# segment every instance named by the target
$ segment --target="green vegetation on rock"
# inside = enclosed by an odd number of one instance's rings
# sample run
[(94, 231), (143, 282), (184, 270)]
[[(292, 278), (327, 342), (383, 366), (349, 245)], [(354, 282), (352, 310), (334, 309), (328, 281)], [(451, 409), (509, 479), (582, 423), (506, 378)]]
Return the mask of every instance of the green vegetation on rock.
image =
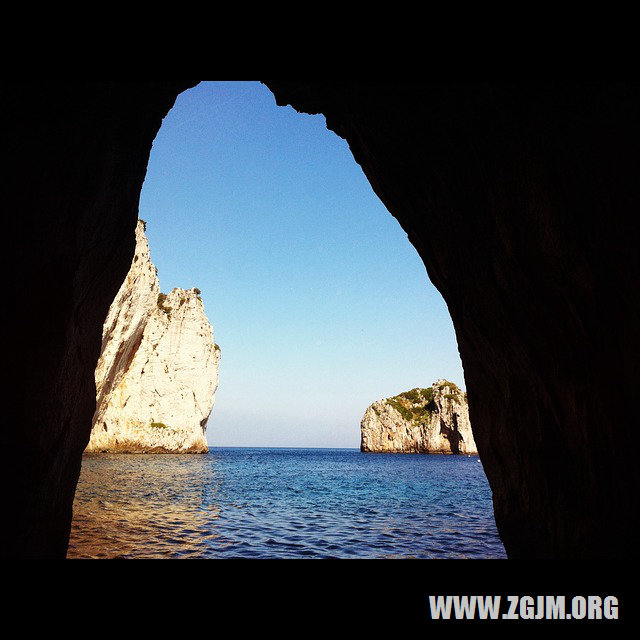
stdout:
[(411, 422), (418, 424), (430, 421), (434, 407), (433, 398), (433, 390), (430, 386), (429, 388), (416, 388), (387, 399), (387, 403), (399, 412), (405, 421)]
[(433, 390), (431, 386), (427, 388), (415, 388), (409, 391), (397, 395), (396, 398), (404, 398), (410, 402), (414, 404), (419, 404), (430, 403), (433, 399)]
[(163, 429), (168, 428), (166, 424), (158, 422), (153, 422), (149, 425), (153, 428), (161, 428)]
[(387, 403), (397, 410), (406, 421), (412, 421), (414, 417), (414, 413), (401, 402), (398, 397), (393, 398), (388, 398)]
[(443, 389), (443, 388), (448, 386), (452, 392), (452, 394), (458, 395), (462, 395), (463, 392), (461, 390), (455, 383), (445, 380), (444, 380), (440, 382), (439, 381), (438, 387), (439, 389)]

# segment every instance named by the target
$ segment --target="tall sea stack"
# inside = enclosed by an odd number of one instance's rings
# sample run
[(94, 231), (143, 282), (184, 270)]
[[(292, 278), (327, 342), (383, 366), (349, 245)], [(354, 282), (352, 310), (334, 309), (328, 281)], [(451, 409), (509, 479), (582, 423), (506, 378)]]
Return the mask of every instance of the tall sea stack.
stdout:
[(469, 418), (466, 394), (453, 383), (443, 380), (438, 380), (431, 387), (413, 389), (393, 397), (375, 402), (366, 409), (361, 424), (361, 452), (477, 454), (477, 449), (474, 441)]
[(213, 330), (205, 315), (203, 303), (198, 289), (185, 290), (176, 288), (167, 295), (160, 292), (156, 268), (151, 261), (144, 222), (139, 220), (136, 229), (136, 249), (130, 270), (109, 310), (104, 326), (101, 353), (95, 373), (97, 400), (90, 440), (85, 452), (152, 453), (206, 453), (208, 449), (205, 435), (207, 422), (213, 406), (218, 383), (219, 348), (214, 341)]

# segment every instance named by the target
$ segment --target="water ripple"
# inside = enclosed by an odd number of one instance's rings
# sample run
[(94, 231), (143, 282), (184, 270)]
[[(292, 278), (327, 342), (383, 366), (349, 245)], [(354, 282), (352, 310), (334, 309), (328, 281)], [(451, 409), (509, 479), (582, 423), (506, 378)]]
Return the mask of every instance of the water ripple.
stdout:
[(257, 558), (487, 558), (506, 557), (493, 520), (490, 489), (476, 457), (425, 455), (362, 454), (356, 450), (302, 449), (246, 449), (212, 448), (208, 455), (85, 455), (75, 500), (69, 558), (219, 558), (230, 557)]

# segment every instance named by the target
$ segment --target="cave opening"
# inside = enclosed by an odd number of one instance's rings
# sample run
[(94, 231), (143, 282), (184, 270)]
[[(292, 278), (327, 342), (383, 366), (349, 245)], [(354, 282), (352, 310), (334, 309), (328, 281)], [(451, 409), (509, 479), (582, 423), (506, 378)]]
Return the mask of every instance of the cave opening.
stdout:
[[(405, 230), (450, 311), (464, 368), (475, 438), (492, 491), (496, 524), (510, 558), (636, 558), (639, 468), (635, 461), (637, 439), (638, 265), (634, 228), (638, 199), (638, 84), (619, 81), (426, 81), (264, 81), (279, 105), (326, 117), (327, 127), (345, 140), (376, 194)], [(136, 213), (153, 140), (178, 95), (197, 84), (192, 81), (33, 81), (7, 82), (2, 98), (4, 146), (11, 161), (6, 169), (4, 199), (7, 215), (7, 280), (13, 284), (5, 354), (5, 390), (15, 400), (6, 406), (8, 429), (3, 430), (5, 507), (2, 548), (8, 557), (64, 557), (67, 548), (74, 492), (97, 400), (93, 370), (100, 354), (103, 321), (134, 256)], [(614, 380), (614, 402), (603, 390), (603, 380)]]
[[(140, 551), (129, 534), (134, 529), (162, 542), (151, 553), (163, 556), (235, 553), (250, 555), (251, 538), (231, 539), (224, 525), (225, 483), (245, 483), (247, 469), (266, 464), (283, 470), (285, 451), (359, 450), (361, 418), (366, 408), (374, 401), (428, 385), (437, 379), (455, 380), (464, 389), (464, 378), (451, 317), (439, 292), (429, 283), (423, 263), (404, 231), (379, 200), (342, 138), (327, 130), (323, 115), (309, 116), (276, 105), (269, 89), (259, 83), (205, 83), (181, 93), (156, 135), (138, 207), (163, 292), (182, 287), (198, 290), (222, 353), (218, 391), (206, 433), (211, 452), (207, 459), (191, 456), (127, 457), (127, 474), (120, 474), (114, 456), (98, 454), (84, 465), (77, 492), (69, 557), (137, 557)], [(501, 557), (505, 555), (493, 522), (488, 485), (478, 459), (424, 456), (420, 465), (432, 460), (434, 478), (414, 478), (419, 469), (407, 467), (400, 473), (386, 466), (372, 476), (370, 468), (353, 467), (361, 480), (381, 485), (387, 477), (394, 501), (412, 501), (419, 492), (433, 501), (443, 497), (427, 486), (452, 474), (451, 464), (466, 464), (458, 479), (465, 492), (481, 485), (482, 515), (456, 502), (457, 529), (470, 531), (467, 541), (428, 541), (429, 519), (422, 519), (411, 532), (418, 556), (422, 545), (426, 557)], [(187, 518), (201, 542), (184, 535), (179, 544), (167, 542), (167, 532)], [(170, 483), (186, 488), (188, 511), (180, 508)], [(117, 495), (96, 494), (96, 486), (105, 487), (105, 477), (119, 486)], [(272, 550), (296, 558), (294, 541)], [(120, 490), (127, 496), (127, 514), (118, 507)], [(333, 474), (326, 460), (318, 459), (311, 464)], [(246, 528), (246, 522), (230, 518), (226, 527)], [(119, 526), (111, 544), (99, 536)], [(238, 452), (240, 460), (225, 460), (225, 448)], [(348, 529), (358, 517), (353, 514), (341, 524)], [(295, 486), (292, 495), (281, 494), (284, 501), (295, 501)], [(313, 483), (300, 491), (321, 491)], [(434, 518), (435, 528), (449, 525)], [(375, 492), (367, 499), (382, 500)]]

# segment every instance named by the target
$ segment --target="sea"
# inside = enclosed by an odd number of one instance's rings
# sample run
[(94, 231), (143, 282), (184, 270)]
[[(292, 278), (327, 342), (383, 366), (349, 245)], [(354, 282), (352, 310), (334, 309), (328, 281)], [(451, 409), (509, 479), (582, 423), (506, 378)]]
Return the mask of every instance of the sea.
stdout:
[(502, 558), (506, 555), (494, 522), (490, 489), (478, 456), (363, 453), (356, 449), (286, 448), (211, 448), (205, 455), (84, 454), (76, 495), (68, 558)]

